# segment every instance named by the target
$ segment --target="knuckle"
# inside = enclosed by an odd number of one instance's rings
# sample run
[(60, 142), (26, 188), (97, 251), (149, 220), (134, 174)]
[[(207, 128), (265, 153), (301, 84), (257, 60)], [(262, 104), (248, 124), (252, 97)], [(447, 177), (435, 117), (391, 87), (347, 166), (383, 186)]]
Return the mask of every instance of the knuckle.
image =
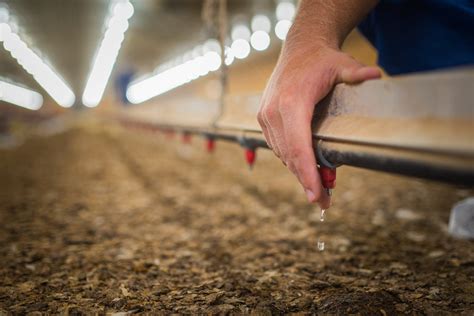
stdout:
[(268, 121), (272, 121), (276, 119), (278, 115), (278, 110), (276, 107), (272, 106), (269, 106), (264, 109), (264, 117), (266, 117)]

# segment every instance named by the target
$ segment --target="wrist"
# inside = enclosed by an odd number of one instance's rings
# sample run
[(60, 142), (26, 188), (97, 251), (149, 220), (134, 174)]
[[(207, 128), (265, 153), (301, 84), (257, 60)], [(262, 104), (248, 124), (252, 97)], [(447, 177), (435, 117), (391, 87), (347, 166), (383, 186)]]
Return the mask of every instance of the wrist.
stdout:
[(307, 25), (307, 23), (300, 23), (297, 18), (288, 33), (283, 47), (283, 51), (294, 52), (300, 52), (304, 53), (315, 52), (328, 49), (339, 50), (344, 39), (336, 34), (331, 33), (331, 31), (326, 28), (322, 28), (317, 25)]
[(337, 40), (331, 40), (323, 36), (314, 36), (310, 37), (297, 34), (290, 34), (289, 32), (287, 39), (284, 44), (282, 50), (282, 56), (296, 55), (300, 55), (315, 56), (322, 52), (330, 50), (332, 51), (336, 51), (340, 50)]

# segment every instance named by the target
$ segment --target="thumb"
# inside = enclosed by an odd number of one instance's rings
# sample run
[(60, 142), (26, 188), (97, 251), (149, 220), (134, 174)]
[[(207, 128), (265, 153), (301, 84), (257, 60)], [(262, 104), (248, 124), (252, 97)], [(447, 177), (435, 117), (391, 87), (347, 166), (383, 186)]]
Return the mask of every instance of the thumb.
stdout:
[(353, 59), (349, 57), (346, 63), (341, 64), (339, 68), (337, 81), (340, 83), (346, 83), (350, 84), (359, 83), (367, 80), (376, 79), (381, 77), (381, 71), (378, 67), (370, 66), (366, 66), (359, 63)]

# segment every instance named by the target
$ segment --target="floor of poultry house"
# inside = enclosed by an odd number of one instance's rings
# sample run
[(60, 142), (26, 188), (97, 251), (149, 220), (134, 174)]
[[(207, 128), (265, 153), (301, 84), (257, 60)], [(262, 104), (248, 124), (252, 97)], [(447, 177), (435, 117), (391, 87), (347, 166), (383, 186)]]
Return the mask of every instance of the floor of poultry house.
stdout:
[[(213, 155), (206, 153), (202, 139), (194, 138), (191, 145), (182, 144), (179, 138), (169, 139), (164, 135), (125, 130), (115, 126), (83, 125), (53, 136), (32, 138), (16, 148), (0, 150), (0, 261), (0, 314), (23, 314), (34, 311), (70, 314), (153, 312), (195, 314), (279, 314), (296, 312), (315, 314), (392, 314), (399, 313), (472, 315), (474, 311), (474, 243), (450, 238), (446, 230), (451, 206), (474, 192), (465, 188), (345, 167), (340, 168), (333, 206), (327, 212), (325, 221), (320, 223), (318, 207), (306, 203), (303, 193), (293, 177), (269, 151), (260, 150), (254, 170), (250, 172), (244, 162), (242, 149), (236, 145), (219, 142)], [(325, 240), (326, 250), (318, 251), (317, 239)]]

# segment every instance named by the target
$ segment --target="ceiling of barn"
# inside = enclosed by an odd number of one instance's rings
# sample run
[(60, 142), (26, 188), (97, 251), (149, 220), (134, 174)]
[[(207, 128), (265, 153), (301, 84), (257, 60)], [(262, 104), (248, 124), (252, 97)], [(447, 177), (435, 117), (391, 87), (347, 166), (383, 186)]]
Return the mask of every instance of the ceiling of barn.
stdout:
[[(104, 22), (107, 15), (110, 1), (106, 0), (0, 0), (0, 6), (6, 6), (18, 26), (18, 33), (25, 42), (37, 52), (39, 52), (70, 86), (76, 95), (76, 103), (79, 103), (95, 54), (104, 32)], [(108, 86), (110, 90), (115, 75), (124, 69), (133, 69), (138, 73), (150, 72), (161, 63), (203, 41), (206, 37), (201, 16), (203, 0), (131, 0), (136, 10), (132, 18), (110, 80)], [(23, 68), (0, 46), (0, 76), (25, 85), (40, 92), (47, 98), (47, 94)], [(249, 19), (256, 10), (273, 10), (275, 0), (228, 0), (230, 22), (237, 15), (247, 15)]]

